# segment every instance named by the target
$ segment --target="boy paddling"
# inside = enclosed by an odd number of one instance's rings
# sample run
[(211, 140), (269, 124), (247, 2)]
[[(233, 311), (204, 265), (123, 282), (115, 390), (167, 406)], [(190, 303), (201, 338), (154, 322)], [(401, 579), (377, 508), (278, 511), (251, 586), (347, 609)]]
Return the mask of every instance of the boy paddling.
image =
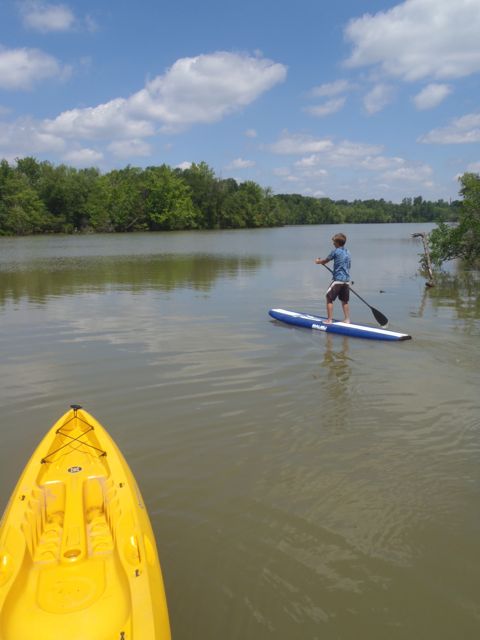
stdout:
[(327, 319), (325, 323), (330, 325), (333, 321), (333, 302), (338, 297), (341, 302), (344, 315), (343, 322), (350, 323), (349, 310), (349, 290), (351, 259), (349, 251), (344, 246), (347, 239), (343, 233), (339, 233), (333, 236), (332, 240), (335, 247), (325, 259), (316, 258), (315, 263), (324, 265), (333, 260), (333, 279), (326, 294)]

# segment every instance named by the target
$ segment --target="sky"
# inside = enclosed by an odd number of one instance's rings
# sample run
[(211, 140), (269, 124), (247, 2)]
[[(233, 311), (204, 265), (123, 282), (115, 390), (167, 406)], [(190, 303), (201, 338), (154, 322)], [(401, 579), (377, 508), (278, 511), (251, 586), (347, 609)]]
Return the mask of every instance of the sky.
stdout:
[(177, 168), (205, 161), (219, 177), (254, 181), (276, 193), (294, 193), (337, 200), (380, 199), (399, 203), (403, 198), (421, 196), (426, 200), (458, 199), (460, 174), (480, 171), (480, 0), (295, 0), (241, 0), (215, 0), (168, 2), (157, 0), (72, 0), (64, 2), (33, 0), (0, 0), (0, 156), (14, 165), (15, 159), (30, 156), (79, 168), (96, 166), (102, 173), (129, 165), (143, 167), (164, 164)]

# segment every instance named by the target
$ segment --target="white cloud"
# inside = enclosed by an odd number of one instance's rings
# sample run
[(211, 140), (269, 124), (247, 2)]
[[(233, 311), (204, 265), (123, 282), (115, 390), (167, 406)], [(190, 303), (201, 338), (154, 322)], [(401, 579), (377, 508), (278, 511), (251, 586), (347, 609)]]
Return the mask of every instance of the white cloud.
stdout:
[[(266, 59), (239, 54), (217, 53), (179, 60), (167, 72), (148, 83), (144, 89), (126, 98), (120, 97), (96, 106), (65, 111), (53, 118), (40, 121), (26, 120), (0, 124), (0, 155), (7, 157), (48, 152), (72, 153), (72, 160), (79, 164), (86, 159), (99, 160), (83, 142), (92, 141), (98, 144), (103, 140), (108, 144), (105, 150), (117, 157), (144, 156), (150, 154), (150, 148), (145, 139), (158, 135), (158, 126), (163, 123), (178, 131), (190, 125), (216, 121), (249, 104), (266, 91), (285, 79), (286, 67)], [(0, 88), (27, 88), (43, 77), (62, 74), (62, 69), (55, 59), (35, 50), (0, 51)]]
[(420, 110), (424, 110), (433, 108), (439, 105), (451, 92), (451, 86), (444, 84), (431, 83), (425, 87), (413, 98), (416, 108)]
[(367, 159), (371, 159), (371, 156), (381, 153), (383, 147), (380, 145), (375, 145), (363, 143), (353, 143), (348, 141), (344, 141), (336, 145), (328, 157), (328, 161), (332, 166), (353, 167), (363, 166)]
[(427, 143), (450, 144), (476, 143), (480, 142), (480, 112), (478, 113), (473, 113), (454, 119), (451, 124), (443, 128), (434, 129), (425, 135), (419, 138), (419, 142)]
[(43, 33), (68, 31), (72, 28), (75, 22), (75, 18), (74, 14), (70, 8), (63, 4), (51, 4), (43, 2), (39, 0), (26, 0), (19, 3), (21, 13), (24, 26)]
[(370, 171), (383, 171), (394, 168), (404, 166), (405, 164), (405, 160), (401, 158), (397, 157), (387, 157), (379, 155), (374, 156), (367, 156), (363, 158), (360, 162), (360, 166)]
[(356, 143), (346, 140), (336, 143), (329, 139), (317, 139), (301, 134), (292, 134), (283, 131), (282, 137), (275, 143), (269, 146), (269, 150), (276, 154), (293, 155), (299, 155), (310, 154), (295, 163), (297, 167), (309, 168), (321, 165), (341, 167), (357, 167), (368, 158), (380, 154), (383, 148), (382, 146), (362, 143)]
[(62, 67), (55, 58), (37, 49), (22, 48), (14, 49), (4, 49), (0, 48), (0, 88), (10, 90), (25, 90), (30, 89), (36, 84), (46, 79), (57, 77), (66, 78), (69, 74), (71, 70), (67, 67)]
[[(306, 195), (317, 192), (320, 184), (324, 190), (327, 183), (330, 193), (333, 189), (337, 193), (336, 197), (356, 198), (363, 197), (404, 197), (406, 191), (419, 188), (429, 191), (434, 187), (432, 168), (426, 164), (412, 164), (401, 158), (380, 155), (380, 147), (369, 149), (369, 145), (359, 144), (344, 141), (335, 146), (331, 151), (324, 154), (313, 154), (296, 161), (291, 168), (283, 168), (274, 172), (280, 178), (284, 188), (288, 188), (288, 183), (296, 182), (298, 191)], [(340, 178), (346, 182), (343, 186), (338, 182)], [(372, 196), (372, 191), (376, 192), (376, 196)], [(342, 169), (349, 173), (342, 173)], [(332, 168), (331, 172), (326, 170)]]
[(343, 141), (336, 145), (335, 147), (329, 155), (329, 161), (332, 165), (348, 167), (361, 165), (367, 159), (381, 153), (383, 149), (382, 145), (376, 145), (364, 143), (355, 143), (348, 141)]
[(238, 158), (234, 160), (227, 166), (227, 169), (242, 169), (249, 168), (255, 166), (255, 161), (251, 160), (246, 160), (242, 158)]
[(103, 155), (101, 152), (88, 148), (81, 148), (77, 149), (73, 149), (64, 154), (63, 159), (70, 164), (77, 167), (90, 167), (99, 163), (103, 159)]
[(43, 121), (39, 126), (47, 132), (66, 138), (96, 140), (100, 139), (123, 140), (139, 139), (152, 136), (157, 132), (157, 123), (162, 123), (177, 131), (196, 123), (207, 123), (216, 121), (236, 110), (251, 103), (263, 93), (285, 79), (286, 67), (269, 60), (222, 52), (179, 60), (162, 76), (158, 76), (148, 83), (145, 88), (127, 98), (117, 98), (98, 106), (65, 111), (53, 119)]
[(303, 168), (307, 168), (315, 166), (318, 164), (319, 159), (317, 155), (314, 154), (303, 158), (299, 160), (294, 163), (296, 167)]
[[(280, 178), (287, 189), (287, 184), (295, 182), (302, 193), (307, 194), (318, 189), (319, 184), (325, 184), (325, 180), (329, 177), (329, 182), (334, 184), (341, 170), (357, 173), (357, 186), (363, 183), (362, 192), (370, 185), (375, 185), (378, 190), (380, 184), (390, 184), (395, 195), (403, 189), (409, 189), (419, 186), (429, 191), (434, 185), (432, 168), (426, 164), (410, 163), (400, 157), (382, 155), (383, 150), (382, 146), (344, 140), (337, 142), (330, 140), (330, 144), (321, 151), (307, 154), (295, 161), (290, 168), (283, 167), (272, 172)], [(314, 147), (316, 142), (324, 143), (324, 140), (316, 140), (300, 135), (286, 133), (276, 148), (278, 152), (284, 152), (288, 149), (289, 153), (301, 155), (305, 149)], [(349, 196), (358, 197), (355, 193), (354, 188)], [(382, 198), (385, 194), (383, 186), (381, 190)], [(350, 187), (354, 178), (349, 177)]]
[(295, 170), (299, 171), (302, 177), (315, 178), (323, 178), (328, 175), (328, 171), (322, 168), (318, 168), (319, 160), (318, 156), (314, 155), (300, 159), (302, 160), (295, 161), (294, 166)]
[(167, 73), (148, 82), (145, 88), (129, 98), (128, 105), (130, 114), (160, 121), (171, 127), (184, 127), (196, 123), (212, 123), (250, 104), (262, 94), (286, 78), (287, 70), (285, 66), (267, 59), (226, 52), (217, 52), (190, 58), (184, 58), (177, 60)]
[(343, 97), (335, 99), (330, 100), (320, 105), (311, 106), (305, 108), (305, 111), (311, 115), (318, 117), (323, 117), (337, 112), (343, 108), (346, 99)]
[(345, 140), (338, 142), (331, 140), (314, 139), (303, 135), (284, 132), (281, 139), (269, 148), (273, 152), (281, 154), (298, 155), (304, 156), (294, 162), (290, 168), (282, 167), (274, 170), (273, 174), (281, 178), (283, 182), (294, 180), (304, 185), (303, 193), (307, 193), (306, 188), (314, 188), (318, 181), (336, 173), (328, 170), (333, 169), (342, 169), (368, 172), (378, 174), (384, 171), (394, 171), (409, 166), (403, 159), (396, 157), (386, 157), (381, 154), (383, 149), (381, 145), (358, 143)]
[(390, 85), (380, 84), (376, 84), (364, 97), (364, 106), (368, 114), (372, 115), (373, 114), (380, 111), (392, 101), (393, 97), (393, 89)]
[(65, 143), (62, 138), (40, 130), (37, 123), (29, 119), (20, 119), (13, 123), (8, 123), (0, 122), (0, 152), (2, 156), (8, 159), (28, 155), (44, 153), (62, 153), (65, 149)]
[[(85, 141), (106, 142), (108, 146), (104, 150), (118, 157), (143, 156), (150, 154), (150, 148), (145, 139), (157, 135), (162, 124), (178, 131), (195, 124), (214, 122), (251, 103), (263, 93), (285, 79), (287, 71), (285, 66), (263, 58), (223, 52), (178, 60), (164, 75), (155, 77), (140, 91), (128, 97), (119, 97), (97, 106), (67, 110), (52, 118), (39, 121), (31, 120), (19, 120), (8, 124), (0, 122), (0, 155), (7, 157), (14, 151), (15, 156), (57, 151), (79, 164), (87, 160), (96, 161), (100, 159)], [(19, 49), (0, 52), (0, 88), (28, 88), (42, 78), (61, 75), (64, 71), (55, 59), (37, 50)]]
[(284, 131), (280, 139), (275, 143), (269, 146), (269, 150), (276, 154), (295, 155), (301, 155), (305, 153), (314, 153), (323, 152), (333, 147), (333, 142), (328, 139), (317, 139), (301, 134), (291, 134), (287, 131)]
[(389, 181), (400, 181), (403, 183), (422, 183), (429, 187), (433, 184), (431, 180), (433, 173), (432, 169), (429, 165), (425, 165), (405, 166), (389, 171), (383, 173), (382, 178)]
[(349, 81), (345, 80), (339, 80), (329, 83), (325, 83), (316, 87), (312, 88), (311, 94), (316, 97), (332, 97), (337, 95), (341, 93), (345, 93), (353, 88), (353, 85)]
[(134, 156), (139, 157), (148, 157), (151, 153), (151, 146), (143, 140), (139, 139), (129, 139), (127, 140), (118, 140), (113, 142), (108, 146), (108, 150), (116, 157), (121, 158), (129, 158)]
[(322, 198), (326, 196), (325, 192), (321, 190), (315, 190), (311, 188), (305, 188), (304, 191), (305, 195), (309, 195), (316, 198)]
[(385, 174), (388, 178), (392, 178), (399, 179), (404, 181), (408, 180), (414, 182), (423, 182), (427, 181), (427, 184), (431, 184), (431, 178), (433, 174), (432, 168), (428, 165), (421, 165), (419, 166), (409, 167), (396, 170), (396, 172), (392, 172), (389, 174)]
[(193, 163), (190, 161), (184, 161), (175, 167), (183, 170), (189, 169), (192, 165)]
[(62, 113), (54, 119), (43, 121), (42, 126), (46, 131), (68, 138), (87, 139), (114, 138), (127, 139), (144, 137), (153, 135), (155, 130), (152, 123), (144, 119), (128, 116), (128, 102), (124, 99), (118, 98), (92, 108), (74, 109)]
[(245, 136), (249, 138), (256, 138), (257, 136), (258, 135), (256, 130), (254, 129), (247, 129), (245, 132)]
[(374, 15), (366, 14), (360, 18), (351, 20), (345, 30), (346, 37), (353, 45), (353, 51), (346, 64), (350, 67), (377, 65), (387, 74), (408, 81), (415, 81), (423, 78), (448, 79), (463, 77), (480, 71), (480, 8), (478, 0), (407, 0), (386, 11), (379, 12)]
[(95, 20), (90, 15), (86, 15), (85, 18), (85, 24), (86, 28), (90, 33), (94, 33), (98, 30), (98, 26)]
[(295, 170), (299, 170), (298, 172), (302, 178), (308, 178), (321, 179), (326, 177), (329, 175), (327, 170), (323, 169), (310, 169), (303, 167), (299, 167), (295, 164)]

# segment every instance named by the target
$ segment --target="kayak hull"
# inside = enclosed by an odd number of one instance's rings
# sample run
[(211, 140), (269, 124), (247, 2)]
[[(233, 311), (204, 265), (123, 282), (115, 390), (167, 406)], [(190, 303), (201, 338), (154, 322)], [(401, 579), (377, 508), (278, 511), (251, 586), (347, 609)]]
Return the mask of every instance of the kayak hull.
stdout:
[(326, 318), (305, 313), (296, 312), (283, 309), (269, 309), (269, 315), (273, 318), (288, 324), (325, 332), (338, 334), (351, 337), (375, 340), (392, 341), (401, 341), (411, 339), (410, 335), (391, 331), (386, 329), (336, 321), (330, 324), (325, 323)]
[(80, 640), (171, 640), (166, 598), (154, 536), (148, 515), (134, 476), (120, 451), (105, 429), (87, 412), (75, 405), (48, 432), (25, 467), (2, 518), (0, 529), (0, 640), (51, 640), (59, 638)]

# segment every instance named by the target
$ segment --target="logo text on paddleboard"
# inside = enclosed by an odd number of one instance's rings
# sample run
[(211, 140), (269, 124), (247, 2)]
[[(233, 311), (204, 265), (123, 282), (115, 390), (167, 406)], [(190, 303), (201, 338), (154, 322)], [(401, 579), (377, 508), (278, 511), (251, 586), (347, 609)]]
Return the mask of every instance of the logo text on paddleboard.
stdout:
[(73, 474), (78, 473), (82, 471), (82, 467), (80, 466), (73, 466), (69, 468), (68, 467), (68, 472)]

